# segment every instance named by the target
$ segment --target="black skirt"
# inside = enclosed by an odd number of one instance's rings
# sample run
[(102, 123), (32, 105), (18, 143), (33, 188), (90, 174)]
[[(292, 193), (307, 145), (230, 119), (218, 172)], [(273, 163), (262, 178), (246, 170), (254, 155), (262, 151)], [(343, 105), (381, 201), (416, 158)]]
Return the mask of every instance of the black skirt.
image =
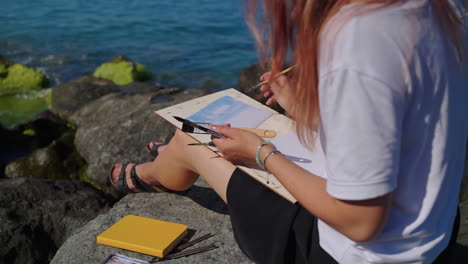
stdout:
[(292, 204), (239, 169), (236, 169), (231, 177), (227, 189), (227, 198), (234, 236), (239, 246), (246, 256), (256, 263), (319, 263), (323, 264), (332, 263), (337, 263), (332, 257), (319, 246), (319, 240), (317, 224), (317, 219), (298, 203)]
[[(317, 219), (298, 203), (292, 204), (237, 168), (231, 177), (227, 189), (228, 206), (232, 224), (234, 236), (239, 246), (246, 256), (256, 263), (318, 263), (322, 264), (337, 263), (331, 256), (320, 247), (317, 223)], [(448, 246), (433, 263), (452, 263), (453, 251), (456, 245), (456, 240), (460, 223), (460, 212), (458, 208), (450, 241)]]

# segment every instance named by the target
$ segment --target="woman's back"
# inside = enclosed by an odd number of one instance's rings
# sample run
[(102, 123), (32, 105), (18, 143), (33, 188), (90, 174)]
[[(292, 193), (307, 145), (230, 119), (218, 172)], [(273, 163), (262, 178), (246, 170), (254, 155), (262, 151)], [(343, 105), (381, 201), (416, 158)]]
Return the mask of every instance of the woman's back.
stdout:
[[(468, 73), (465, 59), (463, 66), (459, 64), (456, 50), (451, 43), (447, 33), (442, 30), (428, 0), (416, 0), (350, 18), (344, 26), (338, 26), (340, 33), (326, 35), (322, 44), (322, 54), (334, 54), (321, 57), (320, 70), (320, 106), (322, 122), (321, 138), (327, 157), (327, 191), (336, 198), (346, 200), (359, 200), (370, 199), (393, 191), (392, 205), (387, 223), (380, 235), (371, 242), (363, 244), (355, 243), (321, 222), (321, 245), (336, 259), (343, 263), (401, 263), (407, 261), (431, 262), (448, 244), (458, 202), (458, 194), (464, 163), (465, 142), (468, 131), (467, 119), (463, 116), (468, 112), (468, 84), (464, 82)], [(346, 18), (347, 14), (354, 14), (353, 6), (345, 6), (336, 17)], [(329, 24), (340, 25), (336, 19)], [(324, 34), (334, 31), (331, 26)]]

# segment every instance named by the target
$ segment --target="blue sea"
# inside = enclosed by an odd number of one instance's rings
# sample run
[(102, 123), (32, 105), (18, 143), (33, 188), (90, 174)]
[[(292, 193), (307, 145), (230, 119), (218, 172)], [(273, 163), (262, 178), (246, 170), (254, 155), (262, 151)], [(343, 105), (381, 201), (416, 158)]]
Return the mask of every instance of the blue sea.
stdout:
[(156, 76), (152, 82), (171, 87), (190, 88), (207, 87), (218, 90), (235, 86), (240, 70), (258, 61), (253, 40), (244, 21), (242, 0), (221, 1), (217, 0), (93, 0), (1, 0), (0, 25), (0, 55), (10, 60), (34, 67), (45, 73), (52, 82), (52, 86), (73, 80), (86, 73), (92, 72), (101, 64), (118, 55), (123, 55), (146, 66)]

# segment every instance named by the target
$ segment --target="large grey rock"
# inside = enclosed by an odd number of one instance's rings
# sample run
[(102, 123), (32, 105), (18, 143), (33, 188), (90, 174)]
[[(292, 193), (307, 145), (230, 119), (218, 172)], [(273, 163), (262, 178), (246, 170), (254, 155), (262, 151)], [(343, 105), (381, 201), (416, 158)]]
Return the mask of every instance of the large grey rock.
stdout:
[(89, 75), (85, 75), (79, 79), (56, 86), (52, 90), (52, 111), (65, 119), (71, 114), (82, 106), (104, 95), (111, 93), (120, 91), (120, 87), (116, 85), (111, 81), (95, 77)]
[(207, 94), (206, 90), (193, 89), (184, 91), (177, 89), (162, 89), (156, 92), (140, 94), (116, 93), (106, 95), (84, 106), (70, 116), (69, 120), (78, 126), (75, 142), (78, 151), (88, 163), (87, 175), (90, 179), (111, 193), (115, 190), (108, 185), (107, 177), (109, 170), (115, 163), (129, 161), (138, 163), (151, 160), (150, 156), (144, 149), (148, 142), (154, 140), (166, 142), (171, 138), (175, 130), (169, 123), (156, 115), (154, 111)]
[(238, 264), (251, 263), (239, 249), (233, 237), (229, 216), (224, 214), (217, 213), (204, 207), (199, 206), (190, 199), (176, 194), (164, 193), (155, 194), (141, 193), (128, 195), (118, 202), (107, 214), (99, 216), (73, 234), (57, 252), (50, 264), (75, 263), (84, 264), (99, 263), (106, 258), (109, 254), (116, 253), (147, 260), (151, 260), (150, 256), (99, 244), (96, 243), (96, 237), (114, 223), (123, 217), (130, 214), (184, 224), (188, 225), (190, 229), (195, 230), (194, 238), (210, 233), (216, 236), (193, 246), (193, 248), (219, 242), (220, 247), (213, 250), (184, 258), (165, 261), (165, 263), (207, 263), (234, 263)]
[(36, 264), (49, 263), (56, 251), (74, 230), (82, 226), (99, 214), (107, 211), (113, 202), (110, 198), (85, 183), (76, 181), (57, 181), (33, 179), (5, 179), (0, 181), (0, 263), (16, 264)]

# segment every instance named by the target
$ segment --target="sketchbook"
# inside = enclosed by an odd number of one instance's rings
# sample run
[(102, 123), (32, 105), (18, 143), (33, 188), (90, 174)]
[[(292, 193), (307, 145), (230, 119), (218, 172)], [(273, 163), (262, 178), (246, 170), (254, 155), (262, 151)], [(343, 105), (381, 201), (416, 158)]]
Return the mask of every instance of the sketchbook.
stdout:
[(97, 243), (133, 251), (159, 257), (165, 257), (188, 233), (188, 226), (186, 225), (138, 216), (132, 215), (127, 215), (118, 221), (113, 225), (95, 238)]
[[(305, 169), (317, 175), (324, 177), (326, 171), (323, 169), (324, 159), (324, 155), (318, 139), (313, 151), (306, 148), (300, 143), (298, 138), (293, 129), (293, 121), (286, 116), (281, 114), (240, 92), (234, 89), (228, 89), (191, 100), (156, 111), (155, 113), (181, 130), (183, 124), (172, 117), (178, 116), (194, 122), (201, 122), (215, 124), (221, 124), (230, 123), (232, 127), (253, 128), (273, 130), (277, 135), (273, 138), (264, 139), (270, 141), (289, 159)], [(236, 166), (240, 169), (284, 198), (292, 203), (297, 201), (283, 186), (274, 176), (262, 170), (243, 166)], [(199, 142), (209, 142), (211, 138), (209, 134), (186, 133)], [(206, 146), (214, 151), (217, 148)]]

